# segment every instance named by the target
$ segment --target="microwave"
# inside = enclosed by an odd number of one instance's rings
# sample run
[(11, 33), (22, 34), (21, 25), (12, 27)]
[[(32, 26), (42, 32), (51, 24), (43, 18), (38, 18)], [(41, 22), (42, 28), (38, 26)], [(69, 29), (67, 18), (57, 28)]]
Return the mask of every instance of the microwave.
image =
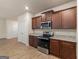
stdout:
[(51, 21), (47, 21), (45, 22), (41, 22), (41, 29), (51, 29), (52, 27), (52, 22)]

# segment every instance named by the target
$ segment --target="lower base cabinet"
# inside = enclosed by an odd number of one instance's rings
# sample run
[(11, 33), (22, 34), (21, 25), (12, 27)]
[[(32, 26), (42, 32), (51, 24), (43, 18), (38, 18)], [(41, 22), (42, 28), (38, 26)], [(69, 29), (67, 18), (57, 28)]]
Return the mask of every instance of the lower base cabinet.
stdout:
[(31, 36), (30, 34), (29, 39), (29, 45), (33, 47), (37, 48), (38, 42), (38, 40), (36, 36)]
[(54, 39), (51, 39), (50, 42), (50, 54), (52, 54), (58, 57), (60, 57), (60, 50), (59, 41)]
[[(63, 41), (56, 39), (50, 39), (50, 54), (51, 54), (58, 57), (62, 59), (76, 59), (76, 43), (75, 42), (71, 42)], [(29, 45), (33, 47), (37, 48), (38, 42), (38, 40), (36, 36), (29, 36)]]
[(61, 59), (76, 59), (76, 44), (71, 42), (69, 42), (61, 41), (60, 44), (61, 45), (60, 52)]
[(75, 42), (71, 42), (63, 41), (55, 39), (51, 39), (50, 42), (50, 54), (51, 54), (58, 57), (62, 59), (76, 59), (76, 43)]

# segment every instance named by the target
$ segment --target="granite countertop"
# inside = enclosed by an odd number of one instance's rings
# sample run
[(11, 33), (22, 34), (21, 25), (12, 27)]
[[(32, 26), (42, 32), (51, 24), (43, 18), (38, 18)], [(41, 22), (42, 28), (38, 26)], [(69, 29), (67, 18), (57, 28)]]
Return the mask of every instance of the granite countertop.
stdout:
[[(60, 40), (72, 42), (77, 42), (77, 40), (76, 36), (72, 36), (60, 35), (55, 35), (49, 38), (54, 39)], [(41, 36), (41, 34), (34, 33), (30, 33), (29, 35), (36, 36)]]
[(77, 42), (76, 37), (77, 36), (70, 36), (60, 35), (56, 35), (52, 37), (49, 38), (54, 39), (66, 41), (73, 42)]
[(40, 36), (41, 34), (34, 33), (30, 33), (29, 35), (36, 36)]

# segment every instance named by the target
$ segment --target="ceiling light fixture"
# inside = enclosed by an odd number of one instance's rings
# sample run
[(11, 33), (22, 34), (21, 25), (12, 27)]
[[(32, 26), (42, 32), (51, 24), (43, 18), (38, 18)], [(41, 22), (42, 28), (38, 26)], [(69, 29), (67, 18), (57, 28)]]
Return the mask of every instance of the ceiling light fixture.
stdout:
[(29, 7), (26, 6), (25, 9), (28, 10), (29, 10)]

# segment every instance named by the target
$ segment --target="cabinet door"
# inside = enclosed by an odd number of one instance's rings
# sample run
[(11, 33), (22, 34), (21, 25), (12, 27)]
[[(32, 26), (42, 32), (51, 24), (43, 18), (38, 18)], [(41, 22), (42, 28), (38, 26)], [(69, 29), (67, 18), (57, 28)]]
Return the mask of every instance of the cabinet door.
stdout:
[(62, 41), (61, 44), (61, 50), (60, 48), (61, 58), (64, 59), (76, 59), (76, 48), (75, 44), (68, 42), (66, 42)]
[(36, 28), (39, 29), (40, 29), (42, 18), (43, 17), (39, 16), (35, 18), (37, 19), (36, 22)]
[(38, 40), (36, 36), (29, 36), (29, 45), (33, 47), (37, 48), (37, 47), (38, 43), (37, 45), (38, 41)]
[(52, 54), (58, 57), (60, 57), (60, 48), (59, 41), (55, 39), (51, 39), (50, 42), (50, 54)]
[(50, 12), (52, 11), (48, 12), (44, 15), (46, 15), (46, 21), (51, 21), (52, 19), (52, 12)]
[(75, 29), (76, 27), (76, 8), (71, 8), (73, 9), (70, 9), (62, 11), (62, 25), (63, 29)]
[(49, 11), (42, 14), (42, 22), (49, 21), (53, 20), (52, 19), (52, 11)]
[(33, 43), (35, 48), (37, 48), (38, 44), (38, 39), (35, 35), (33, 41)]
[(31, 36), (29, 36), (29, 45), (32, 46), (33, 46), (33, 37)]
[(32, 18), (32, 29), (36, 29), (36, 18)]
[(42, 14), (42, 22), (45, 22), (46, 20), (46, 15), (44, 14)]
[(52, 17), (52, 28), (55, 29), (61, 29), (62, 28), (62, 24), (61, 21), (62, 23), (61, 12), (57, 12), (53, 14)]

